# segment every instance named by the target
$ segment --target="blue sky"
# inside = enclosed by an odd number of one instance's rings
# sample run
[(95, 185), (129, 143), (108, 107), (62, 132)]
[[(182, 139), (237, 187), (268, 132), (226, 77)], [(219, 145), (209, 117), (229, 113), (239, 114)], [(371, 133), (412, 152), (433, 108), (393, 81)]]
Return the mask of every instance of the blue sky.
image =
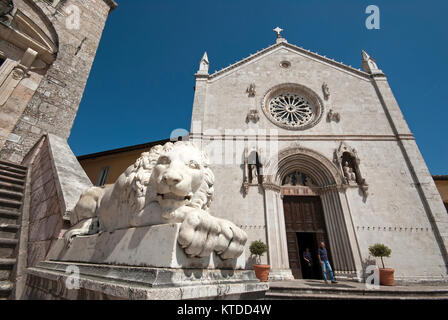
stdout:
[[(413, 1), (409, 0), (379, 1), (348, 0), (344, 1), (324, 0), (319, 1), (279, 0), (274, 1), (194, 0), (117, 0), (119, 6), (109, 17), (69, 141), (75, 155), (80, 155), (167, 138), (175, 127), (189, 129), (193, 97), (194, 75), (203, 52), (207, 51), (210, 62), (210, 72), (218, 70), (274, 43), (275, 35), (272, 29), (278, 25), (285, 30), (283, 34), (289, 42), (358, 68), (361, 64), (361, 49), (366, 50), (377, 62), (386, 75), (405, 117), (432, 174), (448, 174), (448, 125), (448, 94), (446, 77), (448, 73), (448, 23), (446, 17), (448, 1)], [(372, 3), (380, 8), (380, 30), (369, 30), (365, 27), (366, 7)]]

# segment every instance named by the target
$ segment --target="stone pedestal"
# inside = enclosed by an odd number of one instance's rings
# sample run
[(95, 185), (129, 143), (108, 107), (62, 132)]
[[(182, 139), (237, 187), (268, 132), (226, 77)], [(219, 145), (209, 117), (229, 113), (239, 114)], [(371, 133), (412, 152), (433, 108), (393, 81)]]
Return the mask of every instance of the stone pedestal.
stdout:
[(48, 260), (40, 263), (35, 267), (27, 268), (28, 276), (25, 297), (33, 299), (210, 299), (233, 298), (262, 298), (269, 284), (259, 282), (252, 270), (244, 270), (245, 262), (244, 254), (237, 259), (231, 260), (222, 260), (214, 253), (206, 258), (189, 258), (177, 243), (180, 224), (166, 224), (148, 227), (132, 228), (75, 238), (68, 249), (63, 240), (59, 240), (48, 255)]
[(113, 232), (105, 232), (88, 236), (81, 236), (74, 238), (68, 249), (65, 242), (62, 238), (55, 244), (47, 258), (52, 261), (78, 262), (85, 263), (153, 267), (167, 268), (222, 269), (245, 269), (245, 257), (244, 252), (238, 259), (222, 260), (213, 252), (209, 257), (201, 258), (191, 258), (187, 256), (177, 242), (180, 224), (167, 224), (117, 230)]

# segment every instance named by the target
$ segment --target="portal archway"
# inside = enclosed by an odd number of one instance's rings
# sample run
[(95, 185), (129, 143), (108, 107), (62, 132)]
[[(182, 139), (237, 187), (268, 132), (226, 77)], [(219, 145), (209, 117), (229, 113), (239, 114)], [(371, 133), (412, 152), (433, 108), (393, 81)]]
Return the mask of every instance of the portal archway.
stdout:
[[(295, 171), (300, 172), (310, 177), (314, 185), (308, 189), (313, 191), (313, 195), (318, 196), (322, 207), (323, 217), (325, 224), (327, 240), (331, 250), (334, 271), (339, 276), (343, 275), (356, 278), (357, 274), (354, 252), (356, 245), (356, 240), (348, 211), (344, 213), (340, 195), (344, 193), (343, 178), (341, 174), (331, 161), (321, 154), (309, 149), (301, 147), (293, 147), (282, 150), (277, 157), (270, 160), (265, 166), (264, 174), (265, 198), (267, 211), (266, 215), (268, 227), (268, 239), (270, 246), (282, 251), (281, 253), (270, 253), (269, 257), (271, 265), (277, 266), (282, 270), (280, 274), (284, 275), (285, 266), (290, 269), (289, 263), (290, 259), (285, 218), (285, 210), (283, 202), (284, 197), (297, 196), (301, 195), (299, 187), (284, 186), (283, 183), (288, 174)], [(274, 279), (276, 273), (273, 267)]]

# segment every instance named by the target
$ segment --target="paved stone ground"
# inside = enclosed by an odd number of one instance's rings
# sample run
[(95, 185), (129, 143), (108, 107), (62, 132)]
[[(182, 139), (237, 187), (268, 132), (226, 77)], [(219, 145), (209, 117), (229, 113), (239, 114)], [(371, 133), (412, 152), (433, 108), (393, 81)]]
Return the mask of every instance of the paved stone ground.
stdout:
[(418, 284), (413, 284), (389, 286), (381, 286), (377, 289), (368, 289), (365, 283), (361, 283), (350, 281), (339, 281), (335, 284), (326, 284), (321, 280), (293, 280), (289, 281), (269, 282), (270, 289), (266, 296), (269, 299), (448, 299), (448, 283)]

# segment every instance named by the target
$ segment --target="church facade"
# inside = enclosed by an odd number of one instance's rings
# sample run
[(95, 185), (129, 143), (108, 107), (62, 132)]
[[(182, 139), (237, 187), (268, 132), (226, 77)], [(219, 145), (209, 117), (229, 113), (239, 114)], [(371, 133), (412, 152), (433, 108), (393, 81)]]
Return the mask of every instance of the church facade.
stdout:
[(377, 263), (369, 254), (368, 247), (381, 242), (392, 249), (392, 256), (386, 260), (386, 267), (394, 268), (396, 281), (446, 281), (447, 275), (448, 216), (431, 176), (388, 83), (386, 76), (366, 52), (362, 51), (362, 69), (356, 69), (288, 43), (280, 34), (281, 29), (276, 29), (277, 35), (276, 43), (226, 68), (210, 74), (208, 57), (205, 53), (197, 72), (190, 138), (208, 151), (216, 178), (215, 199), (211, 209), (214, 215), (231, 219), (249, 234), (248, 246), (253, 240), (261, 240), (268, 244), (269, 250), (264, 262), (271, 264), (271, 279), (306, 278), (302, 255), (307, 247), (314, 253), (323, 240), (329, 249), (331, 261), (338, 277), (361, 280), (368, 276), (367, 267)]

